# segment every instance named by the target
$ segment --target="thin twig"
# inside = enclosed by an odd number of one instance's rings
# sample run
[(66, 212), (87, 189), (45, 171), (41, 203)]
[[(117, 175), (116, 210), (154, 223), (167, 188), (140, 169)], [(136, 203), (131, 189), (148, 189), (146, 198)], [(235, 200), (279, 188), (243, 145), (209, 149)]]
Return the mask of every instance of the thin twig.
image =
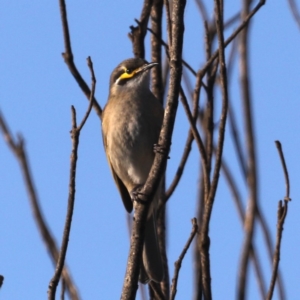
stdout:
[[(242, 250), (238, 279), (237, 299), (241, 300), (245, 299), (245, 295), (247, 294), (247, 280), (251, 248), (253, 238), (257, 206), (258, 196), (257, 164), (256, 155), (256, 145), (253, 121), (254, 121), (252, 110), (252, 104), (250, 83), (249, 60), (249, 39), (248, 41), (249, 33), (248, 27), (245, 27), (241, 33), (239, 42), (240, 42), (239, 48), (240, 54), (240, 75), (242, 99), (244, 112), (245, 132), (247, 148), (247, 178), (248, 194), (249, 192), (244, 229), (245, 235)], [(251, 3), (251, 0), (246, 0), (243, 2), (242, 15), (243, 20), (248, 16)]]
[(80, 124), (77, 129), (77, 131), (81, 131), (84, 125), (88, 118), (94, 103), (94, 97), (96, 85), (96, 79), (93, 67), (93, 64), (91, 59), (90, 56), (87, 59), (87, 64), (89, 68), (91, 75), (91, 89), (90, 100), (89, 98), (90, 103), (85, 115), (82, 120)]
[(65, 298), (65, 282), (63, 278), (61, 280), (61, 289), (60, 300), (64, 300)]
[[(237, 35), (248, 25), (248, 23), (250, 20), (265, 3), (266, 0), (260, 0), (259, 2), (249, 14), (245, 17), (240, 25), (227, 39), (224, 43), (224, 47), (226, 48)], [(206, 62), (204, 66), (202, 67), (201, 72), (204, 75), (206, 73), (207, 69), (216, 58), (218, 58), (219, 53), (219, 49), (217, 49), (213, 54), (210, 59)]]
[(132, 43), (134, 56), (136, 57), (143, 58), (145, 57), (145, 50), (144, 41), (147, 31), (147, 26), (150, 15), (153, 0), (145, 0), (144, 3), (141, 15), (140, 20), (134, 19), (138, 26), (130, 26), (131, 31), (128, 35)]
[[(32, 177), (25, 147), (25, 142), (21, 135), (18, 135), (17, 141), (15, 140), (8, 127), (0, 111), (0, 128), (7, 143), (11, 150), (18, 160), (20, 165), (28, 195), (35, 220), (40, 233), (49, 253), (50, 253), (53, 264), (56, 264), (59, 254), (56, 243), (47, 225), (44, 217), (41, 210), (40, 206), (39, 201)], [(66, 288), (68, 293), (73, 300), (79, 300), (79, 295), (74, 283), (68, 270), (66, 265), (63, 270), (63, 276), (65, 280), (66, 284)]]
[(296, 22), (299, 27), (300, 30), (300, 15), (296, 5), (295, 0), (288, 0), (289, 5), (292, 13)]
[(215, 16), (219, 47), (219, 58), (222, 98), (222, 108), (220, 120), (218, 140), (216, 155), (216, 160), (211, 184), (209, 192), (208, 198), (205, 198), (204, 212), (203, 217), (201, 231), (201, 258), (202, 280), (202, 284), (204, 296), (207, 300), (212, 299), (211, 288), (210, 263), (209, 258), (209, 224), (213, 205), (218, 183), (221, 164), (223, 149), (228, 103), (227, 78), (225, 55), (225, 51), (223, 31), (223, 8), (219, 1), (220, 0), (215, 0)]
[(66, 255), (68, 246), (70, 232), (75, 201), (76, 172), (78, 153), (79, 138), (82, 129), (88, 117), (93, 105), (93, 100), (95, 89), (96, 81), (91, 60), (88, 56), (87, 62), (90, 69), (92, 79), (91, 96), (89, 106), (85, 115), (82, 121), (77, 128), (76, 116), (76, 112), (74, 107), (72, 105), (72, 128), (71, 132), (72, 144), (72, 149), (70, 166), (69, 189), (69, 193), (67, 213), (66, 217), (64, 230), (61, 248), (57, 262), (56, 269), (54, 275), (50, 281), (49, 285), (48, 294), (48, 300), (55, 300), (56, 289), (59, 282), (64, 265)]
[[(213, 95), (216, 76), (217, 71), (217, 67), (214, 68), (213, 63), (208, 69), (206, 75), (206, 87), (205, 89), (207, 97), (206, 106), (204, 114), (205, 118), (203, 118), (203, 126), (205, 133), (205, 146), (207, 157), (207, 168), (206, 166), (208, 176), (210, 177), (211, 168), (212, 164), (213, 146), (214, 132), (214, 99)], [(208, 23), (204, 21), (205, 33), (205, 46), (206, 60), (210, 59), (212, 48), (212, 43), (215, 34), (210, 32), (208, 29)], [(208, 190), (210, 187), (208, 185)], [(212, 70), (215, 69), (215, 71)]]
[[(79, 72), (74, 62), (74, 59), (72, 51), (71, 44), (69, 29), (67, 17), (67, 12), (66, 7), (65, 0), (59, 0), (60, 11), (62, 24), (64, 43), (65, 47), (65, 51), (62, 55), (71, 73), (88, 100), (90, 99), (91, 91), (89, 87)], [(98, 103), (95, 97), (93, 97), (93, 107), (96, 113), (99, 117), (101, 120), (102, 113), (102, 109)]]
[[(229, 120), (229, 127), (231, 131), (232, 138), (237, 155), (239, 164), (241, 168), (243, 176), (243, 178), (247, 183), (247, 167), (242, 146), (237, 127), (237, 125), (233, 109), (229, 102), (229, 108), (228, 112)], [(273, 248), (271, 238), (271, 233), (264, 216), (257, 202), (256, 213), (258, 221), (261, 226), (263, 235), (266, 245), (268, 253), (271, 262), (272, 264)], [(225, 161), (223, 159), (222, 163), (222, 167), (229, 186), (232, 192), (236, 204), (238, 208), (239, 215), (244, 225), (244, 210), (241, 203), (241, 200), (238, 200), (239, 197), (236, 193), (237, 187), (234, 182), (233, 177), (230, 173), (229, 169), (226, 165)], [(253, 244), (253, 255), (251, 252), (251, 258), (253, 258), (254, 265), (257, 276), (256, 276), (263, 300), (266, 296), (265, 285), (262, 272), (259, 271), (258, 266), (258, 256), (255, 255), (255, 249)], [(237, 48), (235, 44), (237, 40), (233, 40), (232, 46), (227, 64), (228, 68), (227, 69), (228, 77), (229, 79), (232, 73), (235, 54)], [(278, 271), (277, 278), (278, 282), (279, 298), (282, 300), (286, 299), (284, 288), (281, 275), (279, 269)], [(236, 186), (234, 189), (234, 185)]]
[[(167, 43), (154, 32), (151, 28), (147, 28), (148, 31), (154, 36), (155, 36), (160, 43), (161, 45), (165, 47), (166, 55), (169, 59), (169, 47)], [(190, 64), (183, 59), (182, 58), (182, 63), (195, 77), (197, 74), (197, 72), (192, 68)]]
[(175, 175), (168, 189), (165, 194), (165, 201), (166, 203), (173, 193), (179, 182), (183, 173), (184, 169), (185, 166), (191, 150), (192, 140), (193, 142), (194, 138), (193, 134), (191, 130), (189, 130), (188, 137), (184, 148), (184, 152), (183, 154), (180, 162)]
[(206, 151), (204, 147), (200, 136), (195, 124), (198, 116), (199, 99), (202, 77), (198, 77), (199, 86), (195, 89), (195, 93), (193, 99), (193, 110), (191, 114), (191, 112), (184, 93), (182, 87), (180, 91), (181, 99), (184, 108), (190, 124), (190, 128), (187, 139), (183, 154), (181, 160), (174, 178), (170, 186), (166, 192), (165, 197), (165, 202), (167, 202), (169, 198), (172, 194), (177, 186), (180, 180), (189, 155), (190, 154), (192, 142), (194, 141), (194, 134), (198, 140), (197, 144), (201, 155), (203, 169), (203, 173), (205, 173), (208, 182), (208, 176), (206, 168), (207, 163), (206, 162)]
[(179, 272), (182, 264), (182, 262), (192, 242), (195, 236), (198, 231), (198, 226), (196, 217), (191, 220), (193, 225), (192, 230), (190, 236), (179, 257), (175, 264), (174, 276), (172, 280), (171, 293), (170, 300), (174, 300), (176, 295), (177, 289), (177, 285), (179, 276)]
[[(238, 213), (240, 221), (241, 221), (242, 225), (244, 224), (245, 215), (240, 194), (237, 183), (236, 183), (228, 165), (227, 164), (225, 159), (223, 157), (222, 162), (222, 170), (224, 174), (225, 179), (230, 190), (232, 194), (232, 197), (237, 208)], [(266, 294), (265, 281), (263, 277), (263, 274), (260, 262), (259, 263), (259, 258), (254, 244), (252, 244), (251, 255), (254, 265), (254, 270), (255, 270), (258, 283), (262, 299), (265, 299)]]
[(160, 0), (154, 0), (151, 11), (151, 32), (154, 34), (151, 34), (151, 53), (152, 61), (158, 63), (157, 67), (152, 69), (151, 76), (152, 74), (152, 91), (156, 98), (163, 104), (164, 89), (162, 75), (162, 46), (161, 42), (162, 38), (161, 39), (162, 33), (162, 20), (163, 2)]
[[(271, 237), (271, 233), (270, 229), (262, 212), (258, 204), (256, 212), (257, 218), (262, 228), (262, 232), (265, 240), (268, 253), (271, 264), (273, 263), (273, 249)], [(280, 270), (278, 270), (277, 275), (278, 290), (279, 294), (279, 300), (283, 300), (287, 299), (282, 277)]]
[[(247, 167), (245, 159), (241, 141), (239, 135), (236, 121), (233, 109), (229, 102), (229, 108), (228, 112), (229, 120), (229, 127), (231, 131), (232, 138), (237, 155), (239, 164), (241, 168), (244, 180), (247, 182)], [(256, 215), (259, 223), (262, 229), (263, 237), (264, 237), (268, 253), (271, 262), (272, 264), (273, 248), (271, 238), (271, 233), (264, 216), (259, 206), (259, 203), (257, 203), (256, 211)], [(233, 177), (230, 173), (229, 169), (226, 165), (224, 158), (222, 162), (222, 167), (229, 186), (231, 190), (236, 204), (238, 208), (239, 215), (242, 222), (244, 225), (244, 212), (239, 195), (236, 193), (237, 189), (237, 186), (234, 182)], [(263, 299), (266, 297), (266, 292), (263, 274), (260, 270), (260, 266), (254, 245), (252, 245), (253, 249), (251, 253), (251, 257), (254, 263), (254, 267), (257, 275), (257, 279), (260, 291)], [(235, 54), (237, 49), (236, 45), (237, 43), (235, 39), (233, 42), (228, 61), (227, 68), (228, 77), (229, 79), (232, 73)], [(282, 278), (279, 270), (278, 269), (277, 278), (278, 288), (279, 294), (279, 298), (282, 300), (286, 299)]]
[(2, 287), (4, 280), (4, 276), (0, 275), (0, 289)]
[(202, 1), (203, 0), (195, 0), (197, 6), (199, 10), (200, 14), (202, 18), (203, 23), (204, 22), (208, 21), (209, 18), (208, 15), (207, 9)]
[[(224, 42), (224, 47), (226, 48), (235, 38), (248, 24), (248, 23), (254, 15), (258, 12), (261, 7), (265, 4), (266, 0), (260, 0), (258, 3), (248, 15), (244, 18), (242, 22), (238, 27)], [(207, 70), (215, 59), (217, 59), (219, 54), (219, 49), (217, 49), (212, 55), (199, 72), (197, 74), (192, 68), (188, 68), (193, 74), (197, 76), (202, 77), (204, 76)], [(169, 5), (168, 1), (167, 0), (163, 1)], [(148, 28), (149, 32), (150, 31), (152, 30)], [(163, 44), (167, 45), (166, 43)]]
[(284, 198), (284, 200), (289, 201), (291, 200), (289, 196), (290, 194), (290, 189), (289, 176), (283, 153), (282, 148), (280, 141), (275, 141), (276, 146), (278, 150), (282, 166), (284, 174), (286, 186), (286, 194)]
[[(206, 153), (203, 142), (199, 133), (198, 129), (197, 129), (195, 124), (195, 120), (193, 117), (188, 104), (185, 94), (181, 86), (180, 88), (180, 98), (185, 111), (190, 125), (190, 128), (192, 132), (200, 153), (203, 160), (203, 164), (206, 165), (207, 165), (207, 158)], [(206, 169), (205, 167), (204, 172)], [(205, 175), (208, 176), (208, 174)]]
[(289, 184), (289, 177), (281, 144), (279, 141), (275, 141), (276, 146), (278, 150), (284, 174), (286, 186), (286, 193), (284, 199), (284, 205), (282, 205), (281, 199), (278, 204), (277, 227), (277, 236), (275, 250), (273, 257), (273, 268), (270, 285), (266, 300), (271, 300), (272, 298), (276, 281), (279, 264), (280, 258), (280, 251), (282, 235), (283, 227), (285, 219), (287, 214), (288, 208), (288, 202), (291, 200), (289, 196), (290, 187)]
[(288, 200), (284, 200), (284, 206), (282, 206), (282, 201), (280, 200), (278, 204), (277, 225), (277, 236), (275, 250), (273, 257), (273, 268), (272, 273), (269, 290), (268, 293), (266, 300), (271, 300), (273, 296), (274, 289), (276, 281), (280, 258), (280, 251), (282, 235), (283, 227), (288, 208)]
[[(230, 102), (229, 101), (228, 114), (228, 119), (229, 127), (231, 134), (234, 147), (237, 154), (238, 161), (240, 166), (242, 170), (243, 178), (246, 179), (247, 177), (247, 169), (246, 162), (244, 157), (244, 153), (242, 145), (235, 116), (234, 111)], [(233, 71), (234, 60), (236, 56), (237, 48), (237, 40), (234, 40), (232, 44), (228, 61), (227, 66), (228, 82), (228, 84)]]
[[(205, 74), (205, 72), (201, 70), (200, 69), (197, 73), (196, 78), (196, 82), (193, 95), (193, 115), (196, 119), (196, 115), (198, 118), (200, 103), (199, 105), (200, 99), (200, 95), (201, 87), (205, 87), (205, 86), (202, 82), (202, 80)], [(203, 174), (203, 182), (204, 194), (205, 200), (208, 196), (209, 191), (210, 183), (209, 173), (207, 165), (206, 153), (203, 158), (201, 154), (201, 159)], [(206, 148), (205, 151), (206, 152)]]
[[(162, 32), (163, 0), (154, 0), (151, 10), (151, 27), (154, 34), (151, 34), (151, 53), (152, 61), (159, 63), (158, 67), (154, 68), (151, 73), (152, 77), (152, 92), (161, 103), (163, 106), (164, 98), (164, 93), (165, 91), (163, 82), (162, 71), (162, 46), (161, 42)], [(166, 222), (166, 208), (165, 206), (156, 213), (156, 222), (157, 236), (162, 260), (164, 275), (162, 282), (149, 284), (149, 288), (152, 288), (157, 298), (158, 294), (162, 294), (164, 299), (169, 299), (169, 273), (167, 256), (166, 249), (166, 243), (167, 245), (166, 237), (167, 233)], [(159, 200), (159, 204), (164, 203), (165, 185), (165, 180), (163, 179), (158, 192), (160, 195)]]
[(167, 32), (168, 34), (168, 44), (171, 45), (172, 45), (172, 28), (170, 5), (169, 0), (163, 0), (164, 2), (166, 13)]

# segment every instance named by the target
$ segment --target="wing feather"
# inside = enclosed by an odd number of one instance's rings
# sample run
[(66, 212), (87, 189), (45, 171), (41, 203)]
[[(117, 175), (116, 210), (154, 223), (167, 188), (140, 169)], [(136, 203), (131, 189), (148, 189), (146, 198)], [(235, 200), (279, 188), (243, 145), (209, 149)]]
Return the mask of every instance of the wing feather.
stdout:
[(133, 207), (132, 200), (128, 191), (121, 179), (118, 176), (114, 170), (113, 165), (112, 167), (111, 161), (109, 155), (106, 150), (107, 150), (107, 147), (106, 138), (102, 131), (103, 141), (103, 142), (107, 158), (109, 166), (111, 170), (113, 177), (121, 196), (125, 209), (130, 213), (133, 209)]

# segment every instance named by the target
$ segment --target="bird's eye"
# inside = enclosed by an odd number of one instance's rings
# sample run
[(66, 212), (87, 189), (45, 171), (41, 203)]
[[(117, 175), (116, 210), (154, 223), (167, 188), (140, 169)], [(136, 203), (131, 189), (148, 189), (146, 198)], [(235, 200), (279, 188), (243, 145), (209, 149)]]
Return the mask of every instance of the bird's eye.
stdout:
[(131, 72), (131, 70), (129, 69), (127, 69), (126, 68), (125, 73), (130, 74)]

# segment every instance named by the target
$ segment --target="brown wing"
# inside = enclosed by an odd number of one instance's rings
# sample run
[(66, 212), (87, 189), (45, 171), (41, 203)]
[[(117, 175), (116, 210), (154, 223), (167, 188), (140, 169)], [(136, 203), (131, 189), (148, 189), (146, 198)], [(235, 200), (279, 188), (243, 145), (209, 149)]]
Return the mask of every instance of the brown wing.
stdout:
[(132, 211), (133, 207), (132, 201), (130, 196), (125, 186), (121, 180), (114, 171), (113, 167), (111, 165), (109, 161), (109, 163), (112, 173), (113, 177), (121, 195), (122, 200), (125, 207), (127, 211), (128, 212), (130, 213)]
[(104, 135), (102, 131), (103, 141), (103, 142), (107, 158), (109, 166), (111, 170), (114, 180), (119, 191), (121, 195), (122, 200), (126, 210), (130, 213), (133, 209), (132, 199), (131, 199), (130, 195), (127, 190), (125, 186), (114, 170), (112, 165), (110, 161), (110, 158), (106, 151), (106, 141)]

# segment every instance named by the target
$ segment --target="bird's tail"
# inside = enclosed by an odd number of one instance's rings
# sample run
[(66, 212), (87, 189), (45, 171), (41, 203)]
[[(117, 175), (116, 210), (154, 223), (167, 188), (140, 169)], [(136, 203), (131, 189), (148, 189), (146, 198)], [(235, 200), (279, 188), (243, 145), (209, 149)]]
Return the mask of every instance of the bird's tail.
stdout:
[(155, 218), (155, 213), (153, 213), (151, 217), (148, 218), (145, 229), (145, 237), (143, 249), (142, 260), (142, 264), (139, 281), (143, 283), (146, 283), (150, 281), (160, 282), (163, 280), (164, 274), (163, 264), (159, 247), (157, 236)]

